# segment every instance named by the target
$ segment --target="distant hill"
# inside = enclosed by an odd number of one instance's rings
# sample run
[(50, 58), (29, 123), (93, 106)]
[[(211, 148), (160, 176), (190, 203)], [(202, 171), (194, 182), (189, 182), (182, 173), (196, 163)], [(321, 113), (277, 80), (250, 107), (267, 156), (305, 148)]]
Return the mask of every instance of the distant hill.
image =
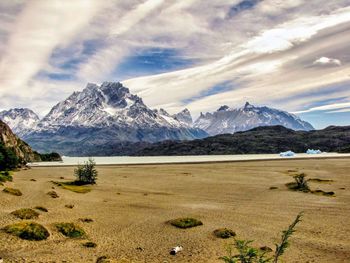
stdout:
[(328, 127), (322, 130), (300, 131), (296, 131), (280, 126), (266, 126), (264, 127), (259, 127), (243, 132), (237, 132), (233, 134), (224, 134), (191, 141), (166, 141), (149, 145), (134, 153), (133, 155), (140, 156), (175, 155), (207, 155), (230, 154), (247, 154), (278, 153), (284, 151), (291, 150), (295, 152), (305, 152), (309, 148), (317, 149), (328, 152), (350, 152), (350, 126), (339, 127), (335, 126)]

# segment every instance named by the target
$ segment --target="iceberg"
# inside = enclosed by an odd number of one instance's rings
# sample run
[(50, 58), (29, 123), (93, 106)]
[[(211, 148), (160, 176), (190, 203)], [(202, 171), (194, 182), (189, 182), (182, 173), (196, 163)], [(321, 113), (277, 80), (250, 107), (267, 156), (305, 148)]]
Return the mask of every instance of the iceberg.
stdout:
[(280, 155), (282, 157), (291, 157), (295, 156), (295, 153), (292, 151), (288, 151), (284, 152), (281, 152)]
[(309, 154), (321, 154), (322, 152), (322, 151), (318, 149), (319, 150), (309, 149), (308, 149), (306, 153)]

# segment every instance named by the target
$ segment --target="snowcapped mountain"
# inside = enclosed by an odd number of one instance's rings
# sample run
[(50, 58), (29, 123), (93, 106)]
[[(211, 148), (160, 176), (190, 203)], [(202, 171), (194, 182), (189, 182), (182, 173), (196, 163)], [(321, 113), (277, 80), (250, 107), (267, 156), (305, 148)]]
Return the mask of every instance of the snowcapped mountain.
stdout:
[(280, 125), (295, 130), (313, 130), (314, 128), (310, 123), (303, 121), (297, 116), (284, 111), (267, 107), (259, 107), (252, 105), (247, 102), (243, 107), (235, 109), (231, 108), (226, 105), (222, 106), (216, 111), (212, 113), (201, 114), (199, 118), (195, 121), (193, 126), (205, 130), (208, 134), (213, 135), (228, 133), (234, 133), (238, 131), (245, 131), (260, 126), (265, 126)]
[(0, 119), (7, 124), (16, 135), (21, 136), (30, 131), (33, 130), (38, 123), (39, 121), (39, 117), (32, 110), (25, 108), (16, 108), (12, 109), (3, 111), (0, 112)]
[(190, 112), (186, 107), (184, 110), (176, 114), (172, 115), (172, 117), (181, 122), (186, 124), (190, 126), (193, 124), (193, 120)]
[(104, 82), (101, 86), (89, 83), (83, 91), (79, 92), (75, 92), (65, 100), (60, 102), (52, 108), (50, 112), (37, 124), (36, 129), (32, 132), (27, 133), (24, 137), (36, 150), (43, 151), (57, 151), (63, 154), (77, 154), (81, 147), (110, 147), (113, 145), (124, 143), (147, 142), (155, 142), (165, 140), (178, 140), (202, 138), (208, 135), (206, 132), (198, 128), (194, 128), (169, 115), (164, 109), (154, 110), (147, 107), (143, 102), (141, 98), (136, 95), (131, 94), (128, 89), (118, 82)]

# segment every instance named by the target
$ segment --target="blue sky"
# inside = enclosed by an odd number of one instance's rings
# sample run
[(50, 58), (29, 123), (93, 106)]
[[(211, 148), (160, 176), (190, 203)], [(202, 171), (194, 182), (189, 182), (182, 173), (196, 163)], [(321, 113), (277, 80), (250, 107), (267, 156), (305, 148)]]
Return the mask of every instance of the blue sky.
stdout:
[(138, 94), (152, 108), (164, 108), (173, 114), (187, 107), (195, 117), (201, 112), (214, 111), (224, 104), (233, 107), (240, 107), (247, 101), (256, 105), (265, 105), (293, 112), (311, 123), (318, 129), (330, 125), (350, 125), (350, 0), (327, 1), (323, 0), (221, 0), (204, 1), (200, 0), (173, 1), (161, 0), (104, 0), (47, 1), (1, 0), (0, 5), (0, 99), (1, 110), (16, 107), (29, 107), (43, 117), (53, 105), (69, 96), (72, 92), (82, 90), (88, 82), (120, 81), (134, 93)]

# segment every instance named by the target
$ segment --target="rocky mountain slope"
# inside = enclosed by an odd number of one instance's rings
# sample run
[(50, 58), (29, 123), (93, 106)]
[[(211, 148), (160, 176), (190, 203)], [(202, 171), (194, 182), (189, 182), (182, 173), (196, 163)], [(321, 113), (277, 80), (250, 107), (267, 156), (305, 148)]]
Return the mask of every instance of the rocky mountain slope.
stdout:
[(33, 129), (34, 129), (38, 122), (39, 122), (39, 118), (37, 114), (36, 114), (31, 110), (27, 108), (16, 108), (12, 109), (3, 111), (0, 112), (0, 120), (1, 120), (6, 123), (10, 127), (13, 132), (19, 136), (21, 136), (27, 133)]
[(194, 123), (194, 127), (205, 130), (208, 134), (213, 135), (229, 133), (235, 133), (235, 132), (248, 130), (260, 126), (267, 126), (280, 125), (295, 130), (314, 130), (313, 126), (307, 122), (303, 121), (295, 115), (280, 110), (267, 107), (257, 107), (247, 102), (243, 107), (235, 109), (225, 105), (220, 107), (218, 110), (212, 113), (201, 114), (199, 118)]
[(57, 151), (66, 155), (75, 155), (80, 153), (82, 147), (90, 148), (99, 147), (109, 147), (114, 146), (118, 155), (118, 148), (121, 143), (154, 142), (165, 140), (187, 140), (206, 137), (207, 133), (198, 128), (193, 128), (185, 123), (171, 116), (164, 110), (153, 110), (147, 107), (143, 102), (141, 98), (130, 93), (128, 89), (118, 82), (105, 82), (100, 86), (93, 84), (88, 84), (86, 88), (80, 92), (75, 92), (65, 100), (55, 105), (47, 115), (39, 122), (34, 130), (24, 135), (23, 138), (37, 150), (44, 151)]
[(0, 120), (0, 142), (4, 147), (9, 149), (16, 155), (19, 160), (19, 162), (23, 164), (23, 163), (35, 161), (41, 161), (41, 159), (40, 154), (37, 153), (33, 151), (29, 145), (17, 137), (11, 130), (9, 126)]
[(246, 131), (233, 134), (228, 134), (218, 135), (198, 140), (177, 142), (175, 141), (166, 141), (146, 146), (132, 155), (148, 156), (167, 155), (204, 155), (227, 154), (248, 154), (277, 153), (289, 150), (296, 152), (306, 152), (307, 149), (319, 149), (326, 152), (350, 152), (350, 126), (339, 127), (337, 126), (331, 126), (322, 130), (300, 131), (296, 131), (280, 126), (267, 126), (263, 127), (259, 127)]

